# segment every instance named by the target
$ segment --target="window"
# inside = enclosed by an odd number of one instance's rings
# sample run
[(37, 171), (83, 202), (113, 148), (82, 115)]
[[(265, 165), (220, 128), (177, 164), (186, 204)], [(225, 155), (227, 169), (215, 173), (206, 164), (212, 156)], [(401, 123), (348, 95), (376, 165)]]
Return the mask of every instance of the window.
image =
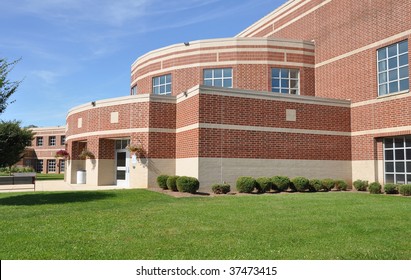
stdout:
[(61, 136), (61, 145), (65, 145), (65, 136), (63, 136), (65, 135)]
[(272, 68), (271, 80), (272, 86), (272, 92), (278, 93), (299, 95), (299, 70), (295, 69)]
[(204, 73), (204, 85), (220, 87), (232, 88), (232, 68), (226, 68), (222, 69), (205, 69), (203, 75)]
[(153, 92), (154, 94), (163, 95), (170, 95), (171, 93), (171, 82), (172, 82), (171, 78), (171, 74), (167, 74), (169, 75), (165, 75), (153, 78)]
[(48, 173), (49, 172), (56, 172), (56, 160), (54, 159), (50, 159), (52, 160), (47, 160)]
[(131, 95), (136, 95), (137, 93), (137, 85), (136, 85), (132, 87), (131, 90)]
[(407, 184), (411, 183), (411, 136), (406, 136), (406, 137), (384, 138), (384, 167), (385, 183)]
[(39, 173), (43, 172), (43, 160), (37, 160), (36, 165), (36, 172)]
[(43, 137), (36, 137), (36, 145), (39, 146), (43, 146)]
[(117, 150), (126, 149), (127, 147), (130, 143), (130, 139), (123, 139), (121, 140), (116, 140), (115, 143), (115, 147)]
[(55, 146), (56, 144), (56, 136), (49, 136), (49, 146)]
[(401, 42), (382, 48), (377, 51), (378, 84), (378, 95), (381, 96), (398, 92), (409, 90), (409, 78), (408, 55), (408, 41), (406, 40)]
[(65, 160), (60, 160), (60, 171), (61, 173), (65, 172)]

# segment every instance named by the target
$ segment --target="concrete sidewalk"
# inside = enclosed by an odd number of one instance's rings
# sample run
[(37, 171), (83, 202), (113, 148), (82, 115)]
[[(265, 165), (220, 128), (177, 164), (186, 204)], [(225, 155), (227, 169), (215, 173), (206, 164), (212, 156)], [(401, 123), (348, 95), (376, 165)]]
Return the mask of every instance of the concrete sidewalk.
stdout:
[[(115, 185), (107, 186), (89, 186), (86, 184), (75, 184), (71, 185), (62, 180), (40, 180), (36, 182), (35, 189), (36, 193), (38, 191), (81, 191), (100, 190), (125, 189), (124, 187), (119, 187)], [(34, 186), (29, 184), (25, 185), (0, 185), (0, 193), (9, 192), (27, 192), (34, 191)]]

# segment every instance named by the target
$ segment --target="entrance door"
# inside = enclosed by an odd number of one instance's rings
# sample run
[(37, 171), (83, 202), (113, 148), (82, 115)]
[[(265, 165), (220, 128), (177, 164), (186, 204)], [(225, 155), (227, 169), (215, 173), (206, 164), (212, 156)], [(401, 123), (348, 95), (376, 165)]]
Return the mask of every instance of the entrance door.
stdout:
[(130, 158), (129, 151), (125, 149), (121, 149), (123, 150), (116, 150), (116, 176), (117, 186), (128, 187), (129, 185), (129, 164)]

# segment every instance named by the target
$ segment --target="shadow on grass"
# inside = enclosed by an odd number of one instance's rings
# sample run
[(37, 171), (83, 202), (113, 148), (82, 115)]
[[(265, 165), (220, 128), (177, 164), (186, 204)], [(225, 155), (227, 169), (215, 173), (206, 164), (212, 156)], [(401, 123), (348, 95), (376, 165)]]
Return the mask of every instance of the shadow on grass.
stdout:
[(18, 195), (4, 198), (0, 198), (0, 205), (15, 206), (32, 206), (37, 205), (56, 204), (60, 204), (80, 202), (86, 202), (110, 198), (117, 196), (113, 193), (93, 192), (80, 191), (82, 192), (48, 193)]

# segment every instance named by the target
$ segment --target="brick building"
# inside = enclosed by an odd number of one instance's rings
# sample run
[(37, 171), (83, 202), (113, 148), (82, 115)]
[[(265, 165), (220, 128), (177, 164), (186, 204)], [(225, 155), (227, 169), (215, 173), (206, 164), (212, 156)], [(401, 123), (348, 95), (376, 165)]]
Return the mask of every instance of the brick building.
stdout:
[[(359, 178), (372, 181), (404, 183), (411, 182), (411, 97), (409, 91), (409, 39), (411, 32), (411, 1), (376, 0), (366, 1), (342, 0), (296, 0), (287, 2), (233, 38), (206, 40), (178, 44), (152, 51), (138, 58), (131, 66), (131, 95), (125, 97), (96, 101), (73, 108), (67, 114), (67, 143), (71, 159), (68, 163), (66, 178), (70, 183), (76, 183), (76, 170), (86, 170), (87, 185), (108, 185), (115, 184), (138, 188), (156, 186), (155, 179), (160, 174), (196, 176), (204, 189), (215, 183), (225, 181), (233, 184), (238, 176), (265, 176), (282, 175), (315, 178), (333, 177), (351, 181)], [(126, 147), (129, 143), (143, 146), (144, 152), (140, 158), (132, 157)], [(82, 160), (77, 157), (85, 147), (95, 155), (92, 159)]]
[(57, 151), (61, 150), (65, 150), (65, 127), (42, 127), (40, 128), (31, 128), (34, 134), (34, 139), (31, 146), (26, 148), (26, 151), (23, 159), (18, 165), (30, 166), (38, 173), (65, 173), (65, 159), (55, 157)]

